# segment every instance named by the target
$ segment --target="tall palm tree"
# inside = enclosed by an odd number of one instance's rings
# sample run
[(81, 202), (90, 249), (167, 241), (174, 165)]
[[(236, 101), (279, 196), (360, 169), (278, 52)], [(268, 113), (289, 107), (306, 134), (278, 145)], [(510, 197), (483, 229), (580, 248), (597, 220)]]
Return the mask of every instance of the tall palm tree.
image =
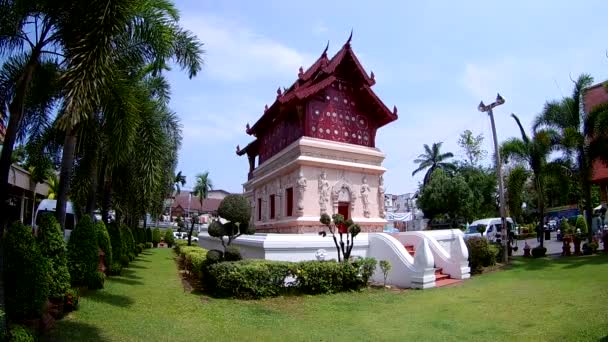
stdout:
[(544, 232), (544, 212), (545, 208), (544, 193), (544, 180), (547, 170), (547, 158), (551, 152), (554, 145), (558, 139), (558, 133), (548, 129), (535, 131), (532, 139), (529, 138), (519, 119), (515, 114), (510, 114), (516, 122), (520, 130), (521, 138), (511, 138), (502, 143), (500, 147), (500, 153), (506, 163), (511, 159), (526, 163), (532, 172), (534, 186), (538, 195), (538, 202), (539, 226), (537, 230), (540, 235), (541, 233), (540, 248), (544, 246), (542, 235)]
[[(592, 77), (586, 74), (582, 74), (574, 82), (574, 88), (571, 96), (555, 101), (550, 101), (546, 103), (541, 113), (535, 119), (533, 129), (545, 127), (553, 128), (559, 132), (560, 137), (558, 145), (563, 152), (566, 159), (574, 159), (580, 179), (585, 214), (588, 227), (592, 227), (592, 211), (593, 213), (591, 194), (593, 167), (593, 162), (599, 159), (608, 161), (608, 111), (606, 106), (600, 106), (589, 113), (585, 113), (582, 102), (585, 89), (594, 83)], [(592, 238), (592, 230), (588, 229), (588, 236), (590, 242)]]
[(443, 142), (433, 143), (432, 148), (431, 148), (426, 144), (424, 144), (425, 153), (419, 155), (417, 159), (413, 161), (418, 164), (418, 168), (412, 172), (412, 176), (426, 169), (427, 170), (424, 178), (423, 185), (424, 187), (428, 183), (432, 174), (436, 169), (440, 169), (451, 172), (456, 170), (456, 165), (446, 160), (454, 157), (453, 153), (449, 152), (445, 153), (441, 153), (440, 150)]
[(49, 190), (47, 195), (47, 199), (55, 199), (57, 195), (59, 186), (59, 181), (55, 173), (51, 173), (48, 179), (47, 179), (49, 186)]
[(173, 188), (176, 194), (180, 194), (181, 192), (181, 187), (183, 187), (185, 185), (186, 181), (186, 176), (184, 175), (182, 175), (182, 171), (180, 171), (174, 176), (173, 183)]
[[(113, 97), (114, 84), (122, 82), (126, 76), (148, 64), (154, 66), (154, 73), (159, 74), (166, 66), (169, 59), (173, 59), (193, 77), (201, 69), (201, 45), (191, 33), (182, 29), (178, 24), (179, 18), (177, 11), (172, 3), (168, 1), (125, 0), (107, 0), (91, 5), (85, 2), (68, 7), (70, 14), (79, 13), (82, 17), (77, 20), (69, 20), (60, 32), (64, 43), (64, 50), (66, 57), (66, 71), (63, 76), (65, 94), (59, 126), (66, 131), (62, 160), (59, 194), (56, 213), (62, 224), (65, 218), (65, 199), (69, 191), (71, 175), (78, 133), (82, 133), (86, 121), (96, 113), (106, 114), (106, 100)], [(130, 106), (137, 106), (128, 98), (123, 98)]]
[[(209, 172), (205, 171), (196, 175), (196, 184), (194, 188), (192, 193), (199, 198), (201, 206), (201, 212), (202, 214), (203, 204), (205, 199), (207, 199), (209, 191), (213, 189), (213, 185), (212, 181), (209, 177)], [(190, 246), (192, 232), (193, 230), (194, 224), (192, 224), (188, 236), (188, 243)]]

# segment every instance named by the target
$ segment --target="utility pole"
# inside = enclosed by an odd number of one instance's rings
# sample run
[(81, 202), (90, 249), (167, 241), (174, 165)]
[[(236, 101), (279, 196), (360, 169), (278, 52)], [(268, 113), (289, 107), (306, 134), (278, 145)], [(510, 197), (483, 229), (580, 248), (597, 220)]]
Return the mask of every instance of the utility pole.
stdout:
[(499, 207), (501, 219), (501, 235), (503, 247), (503, 262), (508, 264), (508, 250), (509, 236), (507, 231), (506, 216), (504, 190), (500, 153), (499, 152), (495, 122), (493, 114), (493, 108), (494, 108), (505, 103), (504, 98), (497, 94), (496, 101), (487, 106), (481, 101), (478, 107), (479, 112), (487, 112), (490, 118), (493, 137), (495, 154), (496, 170), (498, 184), (499, 198)]

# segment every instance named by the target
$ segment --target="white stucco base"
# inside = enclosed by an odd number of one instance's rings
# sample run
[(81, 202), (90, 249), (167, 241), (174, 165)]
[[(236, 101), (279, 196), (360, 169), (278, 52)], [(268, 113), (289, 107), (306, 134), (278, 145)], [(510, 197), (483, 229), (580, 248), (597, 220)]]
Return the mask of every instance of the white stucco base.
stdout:
[[(459, 230), (439, 230), (437, 231), (427, 231), (407, 232), (395, 234), (375, 233), (361, 233), (355, 239), (355, 244), (352, 252), (352, 256), (372, 257), (379, 261), (388, 260), (392, 267), (387, 278), (387, 284), (403, 288), (418, 288), (423, 289), (435, 287), (435, 268), (443, 268), (443, 273), (448, 274), (455, 279), (466, 279), (470, 277), (470, 270), (468, 266), (468, 251), (463, 239), (463, 233)], [(257, 234), (241, 236), (231, 243), (240, 249), (243, 258), (249, 258), (284, 261), (296, 261), (315, 260), (319, 254), (325, 254), (325, 260), (337, 259), (337, 252), (331, 236), (322, 237), (317, 234)], [(210, 237), (205, 231), (199, 234), (199, 246), (208, 249), (222, 249), (221, 242), (216, 238)], [(372, 279), (376, 282), (383, 282), (383, 275), (378, 265)], [(416, 252), (413, 258), (405, 249), (404, 244), (415, 246)]]

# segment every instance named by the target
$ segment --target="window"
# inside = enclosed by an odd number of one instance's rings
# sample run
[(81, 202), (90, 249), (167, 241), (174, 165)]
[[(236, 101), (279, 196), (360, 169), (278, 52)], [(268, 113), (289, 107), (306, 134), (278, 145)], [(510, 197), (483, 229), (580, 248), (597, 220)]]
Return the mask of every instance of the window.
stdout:
[(275, 217), (275, 195), (273, 194), (274, 195), (270, 195), (270, 219), (274, 219)]
[(293, 188), (287, 188), (286, 191), (286, 216), (293, 216)]
[(262, 205), (262, 199), (260, 198), (258, 198), (257, 208), (258, 210), (258, 220), (261, 220), (262, 208), (261, 209)]

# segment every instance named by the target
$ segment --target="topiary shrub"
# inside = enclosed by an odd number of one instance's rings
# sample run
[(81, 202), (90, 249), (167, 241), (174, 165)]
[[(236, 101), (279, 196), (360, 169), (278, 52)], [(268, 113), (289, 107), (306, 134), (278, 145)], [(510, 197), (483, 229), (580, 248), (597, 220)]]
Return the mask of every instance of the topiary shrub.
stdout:
[(172, 229), (171, 230), (170, 228), (165, 231), (164, 238), (165, 243), (167, 243), (168, 247), (171, 248), (175, 242), (175, 237), (174, 237)]
[(108, 268), (113, 262), (112, 247), (109, 234), (107, 229), (103, 221), (99, 221), (95, 223), (97, 235), (97, 242), (99, 247), (105, 254), (104, 259), (105, 257), (105, 264)]
[[(255, 233), (255, 226), (249, 222), (251, 210), (248, 200), (242, 195), (228, 195), (223, 199), (218, 208), (218, 212), (219, 216), (227, 220), (228, 222), (222, 224), (219, 220), (216, 220), (209, 225), (208, 234), (221, 240), (224, 247), (225, 248), (231, 244), (233, 240), (244, 234), (251, 235)], [(223, 239), (227, 236), (227, 240)]]
[(569, 220), (563, 219), (560, 221), (560, 225), (559, 228), (561, 232), (562, 236), (569, 234), (573, 234), (572, 229), (568, 221)]
[(104, 286), (105, 279), (105, 275), (103, 272), (97, 271), (88, 279), (88, 288), (94, 290), (98, 289), (102, 289)]
[(130, 229), (125, 225), (121, 225), (121, 235), (123, 243), (124, 249), (123, 254), (127, 256), (129, 259), (131, 261), (135, 259), (135, 242), (132, 234)]
[(161, 235), (160, 230), (159, 228), (155, 228), (152, 232), (152, 241), (154, 248), (156, 248), (161, 239)]
[(237, 247), (232, 246), (228, 246), (225, 251), (224, 254), (224, 260), (227, 261), (237, 261), (242, 260), (242, 257), (240, 251)]
[(1, 340), (5, 340), (9, 342), (35, 342), (36, 340), (34, 333), (30, 329), (26, 327), (21, 325), (11, 324), (8, 331), (8, 338)]
[(120, 264), (122, 256), (124, 252), (123, 241), (121, 230), (117, 223), (110, 223), (107, 227), (108, 232), (110, 237), (112, 252), (112, 264), (118, 263)]
[(151, 243), (153, 238), (152, 231), (149, 227), (147, 229), (146, 227), (145, 233), (146, 243), (150, 242)]
[(41, 315), (49, 293), (48, 275), (49, 269), (49, 262), (41, 253), (30, 228), (16, 222), (8, 231), (4, 239), (4, 282), (5, 310), (9, 320), (16, 321), (26, 319), (37, 318)]
[(482, 272), (484, 267), (490, 266), (496, 264), (496, 254), (491, 250), (488, 242), (486, 238), (480, 237), (472, 237), (465, 240), (468, 249), (469, 255), (469, 265), (471, 269), (471, 273), (478, 274)]
[(129, 265), (130, 261), (128, 255), (121, 255), (120, 260), (119, 258), (120, 263), (123, 267), (127, 267)]
[(588, 232), (588, 228), (586, 222), (586, 221), (582, 215), (578, 215), (577, 219), (576, 220), (576, 229), (579, 230), (580, 228), (580, 232), (582, 235), (586, 235)]
[(146, 241), (146, 230), (143, 228), (138, 228), (136, 229), (137, 233), (137, 242), (145, 245)]
[(108, 273), (108, 274), (113, 276), (117, 276), (121, 275), (123, 267), (121, 263), (119, 261), (115, 261), (109, 266)]
[(37, 242), (41, 253), (49, 262), (49, 271), (47, 275), (49, 287), (49, 298), (54, 299), (62, 299), (70, 287), (70, 275), (67, 264), (67, 255), (66, 245), (60, 227), (53, 214), (43, 214), (40, 218), (40, 223), (38, 226)]
[(97, 236), (94, 224), (90, 216), (84, 215), (80, 220), (72, 232), (67, 246), (68, 266), (70, 272), (71, 280), (73, 286), (87, 286), (91, 278), (96, 276), (99, 260), (99, 248), (97, 244)]
[(546, 251), (548, 250), (544, 247), (536, 246), (538, 247), (534, 247), (531, 251), (531, 253), (534, 258), (538, 258), (546, 256)]
[(146, 242), (146, 249), (154, 248), (153, 247), (153, 246), (152, 242)]
[(141, 244), (137, 244), (135, 247), (135, 254), (138, 255), (143, 251), (143, 248)]

